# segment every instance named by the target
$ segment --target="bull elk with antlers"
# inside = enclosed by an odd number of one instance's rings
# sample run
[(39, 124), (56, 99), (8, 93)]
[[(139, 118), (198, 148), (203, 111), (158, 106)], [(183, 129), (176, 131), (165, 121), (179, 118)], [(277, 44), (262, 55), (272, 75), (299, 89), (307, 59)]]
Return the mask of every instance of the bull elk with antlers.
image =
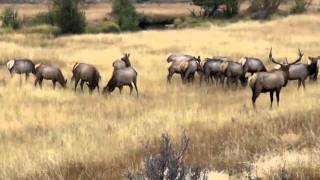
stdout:
[(256, 100), (260, 94), (261, 93), (270, 93), (270, 100), (271, 102), (270, 107), (272, 107), (273, 100), (273, 96), (274, 92), (276, 92), (277, 104), (279, 106), (281, 88), (286, 86), (289, 78), (289, 70), (290, 66), (295, 64), (301, 61), (303, 54), (300, 50), (299, 48), (298, 53), (298, 59), (291, 63), (285, 62), (287, 63), (281, 63), (275, 60), (272, 55), (272, 48), (271, 48), (269, 56), (269, 60), (274, 63), (280, 65), (280, 69), (267, 72), (260, 72), (256, 73), (249, 79), (249, 83), (252, 90), (252, 101), (254, 109)]

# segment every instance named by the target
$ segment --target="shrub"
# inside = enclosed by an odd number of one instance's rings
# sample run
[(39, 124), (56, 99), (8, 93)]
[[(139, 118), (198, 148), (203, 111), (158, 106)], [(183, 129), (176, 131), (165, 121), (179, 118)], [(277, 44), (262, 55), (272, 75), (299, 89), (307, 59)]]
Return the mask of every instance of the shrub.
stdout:
[(135, 8), (130, 0), (113, 0), (112, 3), (112, 15), (115, 20), (115, 21), (123, 31), (132, 30), (137, 30), (139, 27), (139, 17), (135, 9)]
[(189, 167), (185, 165), (183, 159), (190, 143), (190, 140), (185, 134), (182, 136), (181, 143), (179, 150), (175, 149), (174, 145), (172, 143), (171, 139), (168, 134), (163, 134), (161, 140), (159, 151), (159, 154), (153, 156), (151, 152), (149, 147), (147, 147), (149, 153), (148, 154), (144, 162), (145, 172), (134, 173), (128, 172), (125, 176), (130, 180), (136, 180), (159, 179), (176, 179), (183, 180), (187, 179), (200, 180), (207, 180), (207, 171), (203, 169), (199, 168), (195, 168)]
[(294, 8), (293, 6), (292, 9), (290, 11), (291, 13), (296, 14), (300, 14), (306, 11), (308, 6), (312, 3), (312, 0), (294, 0), (295, 4)]
[(241, 0), (192, 0), (193, 4), (201, 7), (202, 11), (201, 15), (205, 17), (211, 17), (216, 16), (221, 14), (226, 17), (231, 17), (238, 14)]
[(252, 18), (255, 19), (266, 19), (268, 18), (278, 10), (278, 8), (284, 0), (250, 0), (251, 4), (249, 8), (249, 13), (252, 13)]
[(19, 29), (21, 24), (21, 23), (18, 17), (18, 12), (12, 8), (10, 7), (6, 8), (5, 8), (2, 13), (1, 18), (3, 27), (6, 27), (14, 29)]
[(72, 33), (73, 34), (77, 34), (85, 32), (86, 22), (85, 14), (81, 7), (83, 0), (51, 0), (53, 3), (53, 8), (54, 18), (57, 25), (61, 30), (61, 33), (66, 34)]
[(37, 25), (46, 24), (50, 25), (54, 25), (55, 23), (55, 15), (53, 11), (49, 11), (47, 12), (42, 12), (38, 13), (34, 18), (33, 17), (32, 24)]

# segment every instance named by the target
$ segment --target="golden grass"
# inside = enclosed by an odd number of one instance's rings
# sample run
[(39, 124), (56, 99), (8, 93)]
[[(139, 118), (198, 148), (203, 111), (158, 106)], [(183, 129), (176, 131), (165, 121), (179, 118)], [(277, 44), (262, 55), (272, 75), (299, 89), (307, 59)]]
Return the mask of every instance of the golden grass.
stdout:
[[(2, 62), (9, 58), (26, 57), (38, 61), (44, 61), (59, 65), (70, 82), (72, 67), (75, 61), (95, 64), (101, 72), (102, 78), (101, 86), (106, 84), (112, 73), (112, 61), (121, 56), (125, 52), (131, 52), (132, 63), (138, 72), (138, 84), (141, 94), (140, 98), (126, 94), (120, 95), (117, 90), (109, 98), (95, 93), (93, 95), (74, 93), (70, 84), (66, 90), (58, 89), (54, 91), (49, 83), (45, 83), (43, 91), (33, 87), (32, 77), (28, 82), (21, 82), (16, 75), (12, 80), (4, 67), (0, 72), (0, 104), (0, 179), (54, 179), (58, 178), (73, 179), (84, 178), (119, 179), (122, 171), (127, 168), (137, 169), (141, 167), (143, 151), (141, 141), (154, 141), (162, 132), (167, 132), (177, 138), (184, 128), (191, 137), (193, 145), (189, 151), (189, 161), (199, 163), (219, 172), (240, 173), (227, 168), (236, 165), (239, 152), (248, 152), (245, 156), (241, 156), (240, 160), (256, 161), (255, 156), (271, 153), (275, 150), (286, 150), (288, 146), (282, 146), (283, 141), (291, 141), (285, 135), (291, 133), (299, 134), (302, 139), (309, 139), (307, 135), (312, 125), (307, 120), (311, 119), (313, 124), (317, 121), (320, 92), (318, 83), (308, 85), (306, 91), (296, 91), (296, 82), (290, 84), (281, 94), (281, 104), (279, 108), (269, 109), (269, 95), (262, 95), (257, 102), (258, 112), (253, 111), (250, 100), (251, 92), (249, 88), (230, 90), (209, 86), (199, 87), (198, 83), (184, 86), (177, 77), (170, 86), (166, 82), (166, 55), (171, 52), (187, 53), (207, 57), (215, 55), (227, 55), (236, 59), (242, 56), (253, 56), (262, 58), (270, 68), (274, 66), (266, 61), (269, 48), (273, 46), (275, 57), (296, 58), (297, 48), (301, 48), (307, 54), (302, 61), (306, 62), (307, 55), (319, 55), (320, 15), (300, 15), (263, 23), (244, 21), (219, 27), (211, 25), (207, 27), (179, 30), (149, 31), (133, 33), (68, 36), (56, 38), (34, 34), (5, 33), (0, 35), (0, 42)], [(258, 132), (259, 121), (262, 128), (261, 135), (249, 133)], [(280, 122), (292, 121), (297, 124), (288, 126)], [(315, 141), (315, 145), (302, 146), (306, 148), (316, 148), (319, 144)], [(258, 144), (255, 140), (262, 140), (271, 144)], [(274, 124), (281, 123), (273, 126), (268, 125), (269, 120)], [(299, 144), (299, 138), (293, 147), (296, 148)], [(256, 131), (250, 131), (251, 123)], [(228, 157), (231, 159), (219, 159), (219, 157)], [(302, 119), (307, 122), (301, 126)], [(243, 148), (237, 150), (233, 145)], [(315, 128), (313, 133), (320, 133)], [(280, 139), (274, 143), (273, 138)], [(219, 153), (219, 146), (223, 151)], [(249, 137), (260, 137), (255, 139)], [(267, 138), (270, 134), (272, 138)]]

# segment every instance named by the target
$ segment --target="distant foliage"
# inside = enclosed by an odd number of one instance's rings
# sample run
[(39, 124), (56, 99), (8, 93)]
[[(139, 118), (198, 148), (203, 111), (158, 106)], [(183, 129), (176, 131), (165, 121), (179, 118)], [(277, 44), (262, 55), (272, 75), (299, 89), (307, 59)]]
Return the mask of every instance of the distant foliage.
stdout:
[(83, 0), (51, 0), (53, 4), (53, 9), (56, 25), (61, 29), (61, 33), (66, 34), (77, 34), (85, 32), (86, 22), (85, 12), (82, 10), (82, 6)]
[(282, 3), (286, 1), (284, 0), (250, 0), (251, 4), (250, 9), (249, 7), (249, 12), (252, 13), (252, 18), (255, 19), (266, 19), (276, 12), (281, 4)]
[(177, 150), (172, 143), (171, 139), (168, 134), (162, 134), (161, 142), (159, 150), (159, 154), (153, 156), (150, 150), (147, 146), (149, 152), (145, 159), (144, 164), (145, 168), (145, 172), (133, 173), (130, 172), (126, 174), (127, 180), (188, 180), (186, 179), (194, 180), (207, 180), (207, 171), (201, 168), (195, 168), (189, 167), (185, 165), (183, 159), (190, 143), (190, 139), (184, 134), (181, 140), (180, 148)]
[(21, 23), (18, 17), (18, 12), (11, 7), (9, 7), (4, 9), (1, 15), (2, 25), (4, 27), (6, 27), (14, 29), (19, 29), (21, 24)]
[(291, 13), (296, 14), (300, 14), (306, 11), (308, 6), (312, 3), (312, 0), (294, 0), (295, 4), (295, 6), (291, 9)]
[(42, 12), (38, 13), (34, 18), (33, 17), (32, 24), (40, 25), (38, 24), (43, 24), (54, 25), (55, 23), (55, 13), (53, 11), (49, 11), (47, 12)]
[(113, 0), (112, 3), (112, 15), (115, 20), (116, 23), (120, 26), (121, 30), (127, 31), (128, 30), (137, 30), (139, 27), (139, 17), (136, 11), (134, 6), (130, 0)]
[(238, 14), (241, 0), (192, 0), (193, 4), (201, 7), (202, 9), (202, 13), (201, 15), (205, 17), (212, 17), (220, 15), (228, 17), (231, 17)]

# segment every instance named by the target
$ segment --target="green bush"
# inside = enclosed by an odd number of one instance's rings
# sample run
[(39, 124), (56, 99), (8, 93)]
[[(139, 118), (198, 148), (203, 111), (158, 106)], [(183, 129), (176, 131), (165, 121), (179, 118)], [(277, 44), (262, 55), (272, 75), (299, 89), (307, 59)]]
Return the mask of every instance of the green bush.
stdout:
[(135, 9), (135, 8), (130, 0), (113, 0), (112, 3), (112, 15), (115, 21), (119, 26), (121, 30), (126, 31), (131, 30), (135, 30), (139, 29), (139, 17)]
[(307, 7), (311, 4), (312, 0), (294, 0), (295, 4), (294, 8), (293, 6), (292, 9), (289, 11), (293, 14), (299, 14), (304, 13), (307, 9)]
[(19, 29), (21, 24), (21, 23), (18, 17), (18, 12), (12, 8), (10, 7), (4, 9), (1, 15), (2, 25), (4, 27), (6, 27), (14, 29)]
[(53, 3), (53, 7), (54, 19), (57, 25), (61, 30), (60, 32), (63, 34), (79, 34), (84, 32), (85, 31), (86, 23), (86, 19), (84, 11), (82, 9), (82, 4), (83, 0), (51, 0)]
[(34, 25), (42, 25), (40, 24), (54, 25), (55, 23), (55, 15), (53, 11), (50, 11), (46, 12), (41, 12), (39, 13), (33, 18), (32, 23)]
[[(202, 11), (202, 16), (207, 17), (211, 17), (219, 15), (222, 13), (223, 16), (227, 17), (231, 17), (238, 14), (239, 10), (239, 5), (240, 7), (241, 0), (192, 0), (193, 4), (197, 6), (201, 7)], [(225, 7), (222, 12), (219, 11), (219, 7), (220, 9), (223, 5)]]

